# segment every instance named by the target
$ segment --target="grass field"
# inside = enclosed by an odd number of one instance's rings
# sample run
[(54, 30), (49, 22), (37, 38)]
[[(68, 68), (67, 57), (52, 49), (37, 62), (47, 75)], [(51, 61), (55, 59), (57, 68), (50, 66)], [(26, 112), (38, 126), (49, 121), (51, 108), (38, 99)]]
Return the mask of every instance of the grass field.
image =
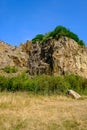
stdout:
[(32, 95), (28, 93), (22, 92), (10, 93), (6, 92), (2, 92), (1, 94), (0, 92), (0, 130), (87, 130), (87, 99), (86, 97), (78, 100), (63, 96), (48, 96)]

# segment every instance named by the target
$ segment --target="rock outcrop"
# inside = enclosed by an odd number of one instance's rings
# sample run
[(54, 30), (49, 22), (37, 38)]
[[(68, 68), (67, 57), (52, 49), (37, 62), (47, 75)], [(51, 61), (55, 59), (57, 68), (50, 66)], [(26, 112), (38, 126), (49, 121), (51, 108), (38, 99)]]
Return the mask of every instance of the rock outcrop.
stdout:
[(47, 41), (42, 44), (37, 43), (32, 45), (31, 49), (29, 53), (29, 71), (31, 75), (38, 74), (42, 74), (42, 73), (55, 75), (55, 76), (59, 75), (72, 74), (76, 74), (87, 78), (87, 49), (86, 47), (82, 47), (77, 44), (74, 40), (66, 37), (62, 37), (58, 39), (60, 40), (55, 40), (51, 38), (47, 40)]
[(1, 70), (7, 66), (16, 66), (20, 68), (24, 67), (28, 67), (28, 54), (24, 51), (23, 50), (21, 46), (19, 47), (12, 46), (1, 41), (0, 42), (0, 70)]
[(29, 53), (29, 73), (30, 75), (41, 74), (51, 74), (51, 64), (52, 60), (51, 62), (51, 55), (53, 54), (50, 53), (51, 49), (51, 43), (46, 45), (47, 44), (41, 45), (37, 43), (35, 44), (33, 44), (31, 49)]
[(86, 47), (82, 47), (79, 45), (72, 39), (66, 37), (62, 37), (58, 39), (60, 40), (55, 40), (52, 38), (50, 38), (41, 44), (39, 43), (32, 44), (32, 42), (27, 41), (27, 43), (19, 46), (19, 47), (12, 46), (3, 42), (0, 42), (0, 70), (3, 70), (3, 68), (9, 65), (10, 66), (16, 66), (22, 69), (24, 67), (28, 69), (30, 75), (41, 74), (46, 74), (58, 76), (57, 75), (75, 74), (79, 75), (83, 77), (87, 78), (87, 49)]

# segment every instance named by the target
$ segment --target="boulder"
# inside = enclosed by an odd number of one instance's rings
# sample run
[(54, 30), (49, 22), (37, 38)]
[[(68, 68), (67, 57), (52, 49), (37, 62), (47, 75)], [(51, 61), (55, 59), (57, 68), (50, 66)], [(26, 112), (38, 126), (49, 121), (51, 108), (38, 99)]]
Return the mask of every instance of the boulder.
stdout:
[(73, 90), (68, 90), (67, 93), (69, 95), (76, 99), (82, 98), (81, 97), (78, 93)]

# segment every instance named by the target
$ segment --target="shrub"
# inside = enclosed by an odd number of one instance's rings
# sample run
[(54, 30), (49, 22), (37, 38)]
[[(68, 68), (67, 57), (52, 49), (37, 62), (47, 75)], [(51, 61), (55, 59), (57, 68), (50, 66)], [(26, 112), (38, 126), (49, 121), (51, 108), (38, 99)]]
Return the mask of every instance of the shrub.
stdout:
[(44, 42), (51, 37), (52, 37), (52, 32), (49, 32), (45, 34), (43, 38), (42, 43)]
[(43, 39), (44, 35), (43, 34), (40, 34), (36, 35), (36, 37), (32, 39), (33, 44), (34, 43), (38, 41), (39, 42), (41, 42)]
[(66, 75), (65, 77), (66, 83), (67, 81), (70, 85), (70, 89), (72, 89), (76, 91), (81, 93), (81, 92), (85, 90), (83, 89), (84, 87), (83, 88), (84, 82), (85, 79), (77, 75), (70, 74), (72, 75)]
[(76, 35), (76, 34), (72, 32), (68, 29), (62, 26), (57, 26), (51, 34), (52, 37), (53, 35), (53, 38), (58, 40), (61, 36), (66, 36), (70, 38), (75, 40), (78, 44), (82, 46), (85, 45), (83, 41), (79, 39), (78, 35)]
[(84, 42), (82, 41), (84, 40), (79, 40), (78, 43), (80, 46), (85, 46)]
[(0, 76), (0, 91), (6, 90), (5, 89), (6, 86), (5, 85), (7, 80), (6, 79), (4, 76)]
[(82, 86), (81, 87), (82, 93), (86, 94), (87, 96), (87, 79), (83, 79)]
[(1, 75), (0, 79), (0, 83), (1, 91), (5, 90), (10, 91), (30, 91), (36, 94), (36, 93), (40, 93), (46, 95), (48, 94), (49, 96), (51, 93), (55, 93), (53, 94), (58, 93), (58, 94), (61, 93), (65, 93), (67, 90), (69, 86), (69, 84), (65, 82), (63, 77), (56, 77), (44, 75), (40, 76), (34, 76), (32, 79), (25, 75), (19, 75), (16, 77), (9, 77), (11, 78), (3, 77)]
[(67, 75), (63, 77), (64, 76), (57, 76), (57, 77), (45, 75), (37, 76), (35, 76), (31, 78), (29, 77), (25, 74), (23, 74), (13, 77), (8, 77), (0, 76), (0, 91), (4, 91), (5, 90), (14, 92), (15, 91), (27, 91), (31, 92), (35, 94), (41, 94), (45, 95), (58, 94), (66, 94), (66, 93), (68, 89), (72, 89), (80, 93), (81, 94), (87, 94), (87, 79), (85, 79), (79, 76), (75, 75)]
[(49, 32), (44, 35), (42, 34), (35, 35), (37, 36), (31, 40), (33, 41), (31, 42), (36, 43), (38, 40), (39, 43), (43, 43), (44, 42), (51, 37), (57, 40), (62, 36), (65, 36), (70, 38), (74, 40), (81, 46), (85, 46), (84, 42), (83, 41), (79, 39), (78, 35), (76, 35), (76, 34), (72, 32), (68, 29), (62, 26), (58, 26), (51, 32)]
[(9, 73), (16, 73), (17, 72), (17, 68), (15, 66), (11, 67), (10, 66), (6, 66), (4, 69), (4, 72)]

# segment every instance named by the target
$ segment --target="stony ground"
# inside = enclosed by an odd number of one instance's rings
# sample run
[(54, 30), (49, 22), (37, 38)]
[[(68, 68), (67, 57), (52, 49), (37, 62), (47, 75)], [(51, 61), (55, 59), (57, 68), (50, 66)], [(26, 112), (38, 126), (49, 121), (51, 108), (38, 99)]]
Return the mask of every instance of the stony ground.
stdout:
[(3, 92), (5, 93), (0, 93), (0, 130), (87, 130), (87, 97), (82, 98), (78, 100), (77, 100), (62, 96), (37, 96), (37, 95), (35, 96), (28, 93), (20, 92), (15, 93), (11, 93)]

